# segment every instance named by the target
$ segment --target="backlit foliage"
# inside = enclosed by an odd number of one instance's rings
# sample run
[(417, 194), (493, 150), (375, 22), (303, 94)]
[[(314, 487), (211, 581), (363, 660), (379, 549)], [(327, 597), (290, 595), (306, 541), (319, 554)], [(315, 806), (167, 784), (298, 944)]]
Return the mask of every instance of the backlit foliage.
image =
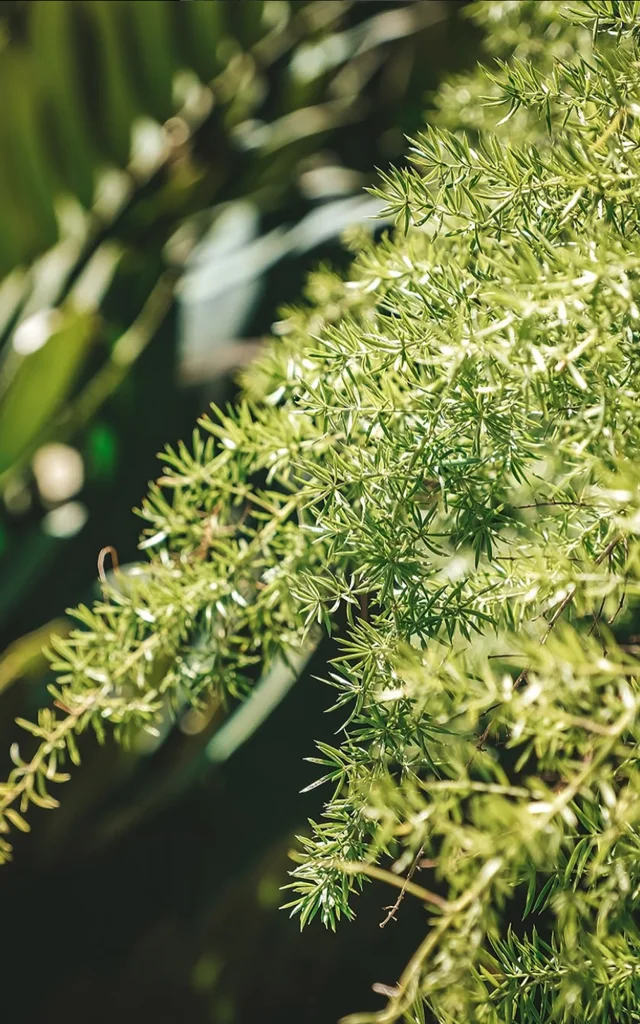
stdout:
[[(17, 762), (1, 798), (5, 824), (25, 828), (29, 802), (49, 804), (48, 780), (59, 781), (62, 761), (76, 758), (74, 734), (112, 722), (121, 738), (153, 723), (163, 702), (248, 692), (259, 669), (304, 647), (319, 625), (336, 633), (341, 653), (327, 671), (343, 726), (333, 747), (322, 744), (316, 757), (328, 793), (324, 816), (301, 841), (291, 906), (304, 924), (317, 916), (330, 926), (355, 912), (358, 891), (373, 878), (397, 883), (401, 896), (425, 902), (425, 936), (380, 1013), (356, 1015), (351, 1021), (519, 1022), (640, 1020), (638, 897), (640, 882), (640, 730), (636, 617), (640, 592), (639, 347), (640, 308), (639, 3), (487, 3), (477, 5), (495, 53), (510, 60), (445, 88), (439, 112), (450, 128), (431, 128), (412, 143), (413, 169), (384, 175), (379, 193), (398, 226), (393, 238), (361, 243), (347, 282), (321, 270), (310, 281), (307, 308), (286, 314), (268, 353), (248, 375), (239, 406), (206, 419), (190, 450), (182, 445), (165, 455), (163, 474), (143, 509), (148, 565), (105, 593), (103, 604), (77, 612), (83, 628), (55, 646), (57, 716), (47, 709), (30, 729), (41, 742), (31, 760)], [(489, 95), (488, 114), (470, 121), (467, 96)]]

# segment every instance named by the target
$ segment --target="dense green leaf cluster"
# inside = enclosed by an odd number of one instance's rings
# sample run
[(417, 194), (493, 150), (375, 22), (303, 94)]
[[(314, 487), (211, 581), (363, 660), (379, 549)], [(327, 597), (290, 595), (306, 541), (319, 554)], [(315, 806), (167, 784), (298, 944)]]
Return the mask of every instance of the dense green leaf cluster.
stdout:
[[(59, 762), (75, 756), (74, 733), (113, 720), (121, 736), (152, 724), (164, 703), (246, 693), (259, 670), (310, 643), (319, 625), (336, 632), (341, 651), (328, 672), (343, 719), (336, 747), (321, 745), (317, 759), (329, 790), (324, 816), (301, 841), (292, 905), (303, 923), (318, 915), (328, 926), (354, 913), (354, 898), (368, 879), (386, 880), (402, 897), (421, 899), (427, 911), (425, 937), (379, 1015), (357, 1015), (352, 1021), (537, 1022), (552, 1020), (629, 1021), (640, 1020), (638, 897), (640, 891), (639, 650), (634, 632), (640, 592), (639, 347), (640, 308), (638, 3), (591, 2), (578, 4), (484, 3), (480, 17), (495, 23), (496, 52), (527, 40), (521, 59), (493, 66), (487, 88), (513, 119), (472, 140), (438, 127), (413, 143), (414, 169), (387, 174), (378, 190), (400, 227), (393, 239), (361, 243), (347, 283), (323, 270), (310, 280), (308, 308), (290, 312), (277, 327), (278, 340), (247, 379), (239, 407), (204, 420), (192, 447), (166, 453), (163, 474), (143, 509), (148, 566), (105, 590), (104, 603), (78, 613), (84, 628), (56, 646), (58, 719), (45, 710), (35, 731), (41, 742), (31, 762), (19, 760), (0, 798), (6, 825), (27, 825), (21, 815), (31, 801), (48, 803), (47, 779), (60, 779)], [(451, 94), (440, 108), (449, 121), (457, 99)]]

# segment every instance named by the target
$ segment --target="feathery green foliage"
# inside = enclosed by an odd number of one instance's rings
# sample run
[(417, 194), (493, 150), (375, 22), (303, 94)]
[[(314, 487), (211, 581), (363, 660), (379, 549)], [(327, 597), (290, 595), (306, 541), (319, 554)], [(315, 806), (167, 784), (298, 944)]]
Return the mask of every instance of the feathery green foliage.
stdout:
[[(248, 376), (240, 405), (202, 421), (203, 434), (165, 454), (163, 474), (142, 509), (149, 563), (141, 573), (105, 590), (103, 603), (77, 612), (83, 628), (55, 645), (58, 717), (44, 710), (33, 731), (40, 744), (28, 762), (14, 750), (15, 769), (0, 794), (5, 826), (27, 827), (23, 815), (31, 802), (51, 805), (47, 782), (62, 780), (61, 763), (76, 759), (75, 733), (111, 721), (124, 742), (132, 729), (152, 727), (163, 701), (245, 694), (261, 668), (304, 647), (319, 626), (336, 632), (341, 651), (328, 672), (344, 722), (336, 746), (317, 751), (328, 796), (324, 816), (301, 841), (291, 905), (303, 924), (318, 916), (329, 926), (353, 914), (358, 891), (371, 879), (390, 881), (402, 897), (425, 903), (425, 935), (383, 1010), (350, 1021), (527, 1022), (640, 1020), (640, 887), (640, 700), (636, 629), (640, 582), (639, 359), (640, 244), (639, 225), (640, 4), (612, 2), (569, 4), (491, 3), (479, 5), (481, 18), (493, 25), (495, 52), (522, 48), (524, 56), (483, 73), (491, 111), (473, 139), (444, 128), (430, 129), (412, 143), (414, 169), (384, 175), (379, 191), (399, 227), (393, 239), (362, 243), (347, 283), (323, 270), (311, 278), (308, 308), (288, 313), (268, 354)], [(470, 80), (442, 95), (441, 116), (451, 125), (472, 92)], [(431, 889), (417, 883), (416, 871), (431, 873)]]

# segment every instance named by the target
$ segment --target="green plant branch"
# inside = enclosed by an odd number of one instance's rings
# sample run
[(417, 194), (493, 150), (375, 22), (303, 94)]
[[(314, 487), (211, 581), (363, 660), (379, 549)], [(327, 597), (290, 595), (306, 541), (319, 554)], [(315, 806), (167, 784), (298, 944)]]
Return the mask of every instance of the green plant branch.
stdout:
[[(343, 1018), (344, 1024), (393, 1024), (409, 1011), (419, 995), (423, 965), (455, 922), (456, 918), (484, 894), (509, 865), (509, 858), (502, 856), (488, 861), (482, 868), (473, 884), (457, 900), (446, 902), (442, 916), (427, 935), (409, 962), (398, 983), (397, 994), (392, 997), (384, 1010), (376, 1013), (353, 1014)], [(600, 748), (576, 775), (571, 783), (564, 786), (544, 813), (533, 817), (536, 833), (543, 833), (550, 822), (566, 808), (582, 790), (588, 780), (606, 760), (637, 716), (638, 705), (634, 702), (606, 732), (606, 740)], [(512, 859), (518, 858), (520, 852), (516, 843), (512, 855)]]

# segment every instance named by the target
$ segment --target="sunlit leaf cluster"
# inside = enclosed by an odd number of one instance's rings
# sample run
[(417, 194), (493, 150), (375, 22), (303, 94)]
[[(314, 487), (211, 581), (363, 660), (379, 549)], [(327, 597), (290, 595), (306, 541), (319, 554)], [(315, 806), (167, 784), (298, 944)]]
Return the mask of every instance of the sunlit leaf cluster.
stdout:
[[(55, 647), (57, 717), (45, 711), (35, 727), (36, 753), (14, 751), (16, 767), (0, 797), (5, 826), (23, 827), (29, 802), (48, 801), (48, 780), (60, 781), (60, 764), (75, 757), (74, 733), (113, 721), (121, 738), (153, 724), (164, 704), (244, 695), (268, 663), (304, 649), (320, 627), (333, 632), (339, 653), (327, 670), (338, 730), (334, 745), (321, 744), (314, 759), (326, 797), (324, 814), (299, 841), (290, 906), (304, 924), (317, 917), (330, 926), (354, 914), (364, 884), (389, 882), (398, 898), (386, 917), (402, 919), (404, 899), (419, 899), (426, 907), (424, 937), (381, 1011), (351, 1020), (464, 1022), (631, 1021), (640, 1020), (640, 829), (638, 601), (640, 594), (639, 345), (640, 291), (637, 4), (485, 4), (482, 19), (494, 22), (501, 57), (513, 32), (530, 40), (516, 62), (492, 64), (488, 89), (514, 117), (501, 128), (469, 139), (454, 129), (431, 128), (412, 143), (413, 168), (384, 175), (379, 191), (398, 229), (382, 241), (361, 241), (347, 281), (322, 269), (309, 282), (307, 307), (285, 313), (268, 354), (248, 374), (237, 406), (204, 419), (194, 442), (164, 454), (162, 475), (142, 509), (148, 563), (134, 576), (117, 578), (94, 610), (80, 609), (81, 629)], [(550, 66), (544, 38), (550, 30), (559, 58)]]

